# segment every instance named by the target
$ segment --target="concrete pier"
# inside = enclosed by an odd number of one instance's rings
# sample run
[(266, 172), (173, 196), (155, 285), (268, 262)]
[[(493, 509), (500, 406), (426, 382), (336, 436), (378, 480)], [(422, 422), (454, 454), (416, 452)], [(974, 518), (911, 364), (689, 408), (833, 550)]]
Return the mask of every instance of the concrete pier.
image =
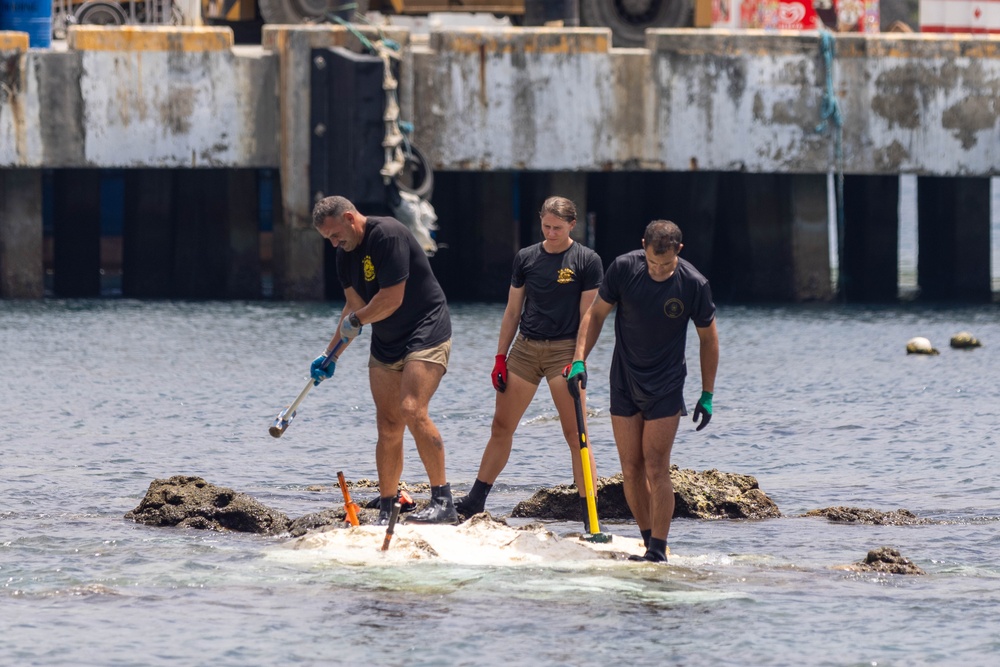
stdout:
[[(721, 298), (743, 301), (794, 301), (831, 299), (826, 174), (841, 168), (845, 174), (841, 296), (851, 300), (895, 300), (898, 175), (919, 173), (921, 254), (918, 278), (922, 297), (981, 300), (990, 296), (989, 178), (1000, 175), (1000, 37), (982, 35), (838, 35), (835, 40), (831, 91), (826, 89), (826, 61), (818, 33), (693, 30), (648, 31), (645, 49), (614, 49), (607, 29), (466, 29), (439, 30), (422, 39), (397, 29), (400, 116), (414, 125), (413, 138), (437, 174), (433, 197), (444, 247), (432, 261), (451, 298), (504, 298), (512, 253), (534, 239), (539, 203), (550, 194), (570, 195), (580, 207), (579, 241), (592, 240), (605, 261), (637, 246), (644, 225), (654, 218), (674, 219), (686, 231), (686, 255), (708, 274)], [(262, 168), (280, 173), (273, 225), (273, 285), (277, 299), (318, 299), (330, 297), (329, 254), (308, 219), (317, 194), (310, 181), (311, 143), (317, 131), (310, 119), (312, 50), (336, 47), (362, 51), (358, 37), (340, 26), (265, 26), (262, 48), (234, 47), (228, 29), (125, 28), (72, 26), (65, 50), (30, 50), (17, 32), (0, 36), (0, 296), (36, 298), (44, 279), (40, 256), (43, 207), (53, 206), (54, 294), (92, 296), (95, 283), (94, 220), (103, 204), (89, 190), (100, 169), (126, 170), (122, 294), (139, 297), (250, 298), (260, 295), (263, 271), (257, 185)], [(824, 95), (834, 94), (844, 115), (842, 133), (818, 129)], [(42, 201), (40, 172), (55, 169), (53, 202)], [(947, 256), (931, 258), (930, 230), (946, 239)], [(353, 103), (333, 82), (333, 108)]]

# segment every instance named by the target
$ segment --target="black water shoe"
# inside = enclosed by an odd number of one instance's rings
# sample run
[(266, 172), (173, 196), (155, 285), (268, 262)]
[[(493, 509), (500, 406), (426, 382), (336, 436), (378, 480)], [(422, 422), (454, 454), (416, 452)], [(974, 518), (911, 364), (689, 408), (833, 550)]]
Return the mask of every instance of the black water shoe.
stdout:
[(433, 524), (454, 524), (458, 523), (458, 515), (453, 500), (449, 497), (445, 498), (432, 498), (428, 505), (421, 509), (410, 514), (406, 519), (406, 523)]
[(390, 496), (390, 497), (379, 498), (379, 514), (377, 519), (375, 520), (374, 525), (379, 526), (388, 526), (393, 506), (397, 499)]
[(658, 563), (667, 563), (668, 559), (667, 554), (667, 541), (651, 537), (647, 546), (647, 550), (643, 556), (633, 555), (629, 556), (629, 560), (636, 561), (644, 561)]
[(458, 516), (450, 488), (450, 484), (446, 484), (431, 487), (431, 499), (427, 506), (409, 515), (406, 522), (411, 523), (434, 524), (458, 524)]
[(633, 555), (628, 556), (630, 561), (641, 561), (667, 564), (668, 560), (665, 554), (655, 552), (647, 549), (647, 550), (643, 556)]
[(468, 518), (485, 511), (485, 499), (478, 502), (471, 497), (471, 495), (467, 495), (458, 499), (454, 504), (456, 510), (459, 515)]

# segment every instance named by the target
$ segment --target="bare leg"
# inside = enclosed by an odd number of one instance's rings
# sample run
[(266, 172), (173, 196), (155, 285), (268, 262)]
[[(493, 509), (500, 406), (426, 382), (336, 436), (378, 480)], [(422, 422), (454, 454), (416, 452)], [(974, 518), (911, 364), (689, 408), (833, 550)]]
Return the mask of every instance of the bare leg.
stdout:
[(379, 480), (380, 497), (396, 497), (399, 481), (403, 468), (403, 437), (405, 424), (400, 407), (400, 389), (402, 374), (377, 367), (369, 369), (371, 391), (375, 403), (378, 437), (376, 448), (376, 463)]
[(420, 457), (428, 476), (431, 486), (443, 486), (447, 481), (445, 467), (445, 452), (440, 432), (429, 416), (429, 403), (440, 382), (445, 370), (442, 365), (424, 361), (414, 360), (406, 363), (402, 372), (399, 394), (399, 405), (403, 421), (413, 437)]
[(493, 484), (507, 463), (512, 447), (513, 436), (521, 418), (535, 395), (538, 386), (510, 372), (505, 392), (497, 392), (494, 416), (491, 429), (491, 435), (483, 454), (477, 478), (486, 484)]
[(642, 438), (642, 447), (645, 466), (645, 475), (650, 491), (650, 499), (649, 506), (652, 537), (667, 540), (675, 505), (674, 495), (670, 471), (670, 456), (680, 419), (679, 415), (644, 422)]
[[(580, 497), (586, 497), (586, 489), (580, 453), (580, 443), (574, 401), (568, 390), (566, 381), (560, 377), (548, 382), (551, 395), (559, 416), (564, 436), (570, 448), (573, 477)], [(592, 448), (588, 445), (587, 450), (590, 466), (592, 487), (596, 494), (597, 482), (596, 466), (594, 460)], [(582, 409), (586, 415), (586, 398), (584, 393), (581, 398)]]
[(612, 425), (623, 473), (623, 484), (626, 500), (640, 530), (649, 529), (651, 525), (650, 508), (650, 492), (645, 473), (646, 469), (643, 448), (643, 439), (644, 421), (639, 413), (629, 417), (611, 415)]

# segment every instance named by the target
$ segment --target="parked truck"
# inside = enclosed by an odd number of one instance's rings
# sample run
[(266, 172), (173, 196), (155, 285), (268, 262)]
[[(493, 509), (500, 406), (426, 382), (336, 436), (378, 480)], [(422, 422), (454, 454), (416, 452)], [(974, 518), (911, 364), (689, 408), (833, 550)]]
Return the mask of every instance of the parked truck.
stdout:
[[(353, 2), (346, 0), (202, 0), (202, 18), (206, 23), (230, 25), (238, 35), (243, 27), (256, 23), (291, 24), (326, 20), (331, 14), (347, 18), (358, 12), (377, 11), (385, 15), (425, 15), (433, 12), (488, 13), (509, 17), (516, 24), (522, 22), (526, 12), (526, 5), (533, 0), (357, 0)], [(685, 27), (693, 24), (693, 0), (578, 0), (580, 26), (607, 27), (611, 29), (615, 46), (643, 46), (645, 29), (660, 27)]]

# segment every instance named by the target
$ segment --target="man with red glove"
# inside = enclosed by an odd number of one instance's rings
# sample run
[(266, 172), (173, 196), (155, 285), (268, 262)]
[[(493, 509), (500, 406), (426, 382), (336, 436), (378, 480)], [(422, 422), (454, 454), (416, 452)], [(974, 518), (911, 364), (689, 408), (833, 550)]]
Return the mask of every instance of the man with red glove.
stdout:
[(469, 494), (456, 501), (456, 510), (467, 517), (483, 511), (488, 493), (509, 458), (516, 428), (534, 396), (542, 377), (546, 378), (571, 454), (574, 478), (580, 494), (581, 507), (586, 521), (586, 499), (574, 404), (562, 375), (563, 369), (572, 361), (576, 335), (580, 320), (595, 298), (603, 276), (603, 266), (597, 253), (573, 241), (570, 235), (576, 223), (576, 206), (565, 197), (550, 197), (543, 203), (540, 214), (543, 241), (523, 249), (515, 257), (508, 301), (501, 323), (497, 352), (491, 378), (497, 393), (491, 436), (483, 454), (477, 478)]

